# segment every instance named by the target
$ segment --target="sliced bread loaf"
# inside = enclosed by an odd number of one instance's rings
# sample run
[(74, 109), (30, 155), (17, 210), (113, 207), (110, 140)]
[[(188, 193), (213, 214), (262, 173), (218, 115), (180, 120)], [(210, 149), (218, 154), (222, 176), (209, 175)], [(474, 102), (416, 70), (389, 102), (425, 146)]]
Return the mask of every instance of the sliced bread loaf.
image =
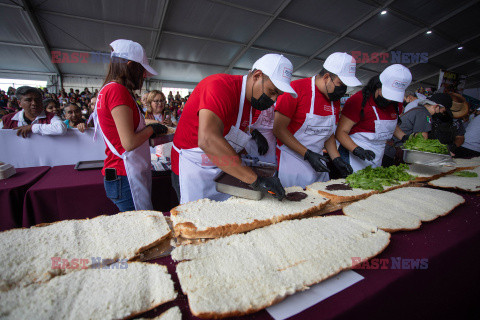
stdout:
[(312, 285), (322, 281), (353, 265), (357, 259), (367, 259), (376, 255), (389, 244), (390, 235), (365, 222), (343, 216), (328, 216), (286, 221), (242, 234), (211, 240), (203, 244), (179, 246), (172, 253), (172, 258), (179, 261), (184, 260), (177, 265), (176, 271), (179, 278), (182, 290), (188, 297), (190, 309), (195, 316), (203, 318), (220, 318), (247, 314), (255, 312), (278, 302), (298, 291), (306, 290)]
[(174, 289), (174, 284), (165, 266), (135, 262), (127, 264), (125, 269), (86, 269), (56, 277), (45, 283), (37, 283), (24, 287), (18, 287), (5, 292), (0, 292), (0, 319), (121, 319), (134, 316), (147, 311), (176, 298), (177, 294)]
[(371, 223), (386, 231), (391, 232), (402, 230), (411, 230), (419, 228), (422, 221), (430, 221), (447, 214), (459, 205), (465, 202), (464, 198), (456, 194), (430, 188), (407, 187), (380, 194), (373, 195), (366, 199), (350, 204), (342, 209), (345, 215)]
[(427, 181), (431, 180), (436, 179), (451, 172), (457, 170), (453, 167), (439, 166), (430, 166), (419, 164), (410, 164), (407, 173), (417, 177), (415, 181)]
[(454, 167), (458, 169), (473, 169), (480, 166), (480, 157), (476, 157), (469, 159), (455, 158), (454, 160), (455, 164)]
[(93, 219), (81, 220), (69, 220), (27, 229), (14, 229), (0, 233), (0, 291), (4, 291), (18, 285), (27, 285), (34, 282), (47, 280), (54, 276), (89, 267), (93, 264), (107, 264), (113, 262), (110, 260), (130, 260), (138, 257), (141, 252), (159, 244), (171, 236), (171, 232), (161, 212), (147, 211), (132, 211), (110, 216), (100, 216)]
[(236, 197), (232, 197), (225, 201), (219, 202), (208, 199), (202, 199), (194, 202), (190, 202), (176, 207), (171, 210), (171, 218), (176, 236), (180, 236), (184, 238), (215, 238), (244, 232), (286, 220), (305, 216), (320, 210), (327, 205), (330, 200), (324, 198), (314, 191), (305, 191), (300, 187), (290, 187), (285, 189), (286, 193), (299, 192), (303, 192), (308, 196), (304, 199), (299, 201), (289, 201), (285, 199), (283, 201), (279, 201), (269, 194), (259, 201), (240, 198)]
[(429, 182), (429, 185), (436, 187), (444, 188), (449, 189), (453, 189), (470, 192), (476, 192), (480, 191), (480, 166), (472, 170), (468, 170), (477, 173), (478, 177), (463, 177), (451, 174)]
[(353, 201), (365, 198), (373, 194), (374, 194), (379, 192), (375, 190), (366, 190), (358, 188), (353, 188), (349, 187), (345, 179), (336, 179), (325, 182), (317, 182), (310, 185), (305, 188), (311, 191), (316, 191), (322, 196), (331, 200), (332, 203), (341, 203), (346, 202)]

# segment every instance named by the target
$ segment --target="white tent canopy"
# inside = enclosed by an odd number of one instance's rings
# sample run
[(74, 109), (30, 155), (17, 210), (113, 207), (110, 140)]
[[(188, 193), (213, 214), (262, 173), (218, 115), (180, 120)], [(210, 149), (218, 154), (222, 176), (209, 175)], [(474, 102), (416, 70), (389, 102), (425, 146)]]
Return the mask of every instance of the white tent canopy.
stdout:
[[(479, 87), (480, 81), (480, 30), (478, 20), (480, 9), (480, 0), (349, 0), (335, 1), (313, 0), (58, 0), (0, 0), (0, 52), (0, 77), (45, 80), (54, 86), (75, 87), (99, 87), (105, 74), (109, 52), (109, 43), (118, 38), (131, 39), (144, 45), (152, 67), (160, 73), (148, 83), (149, 88), (174, 87), (192, 88), (204, 77), (216, 73), (245, 74), (256, 59), (269, 52), (283, 53), (294, 65), (294, 78), (311, 76), (320, 71), (326, 57), (333, 52), (342, 51), (372, 58), (372, 53), (388, 53), (384, 62), (364, 61), (358, 64), (357, 75), (363, 84), (392, 63), (399, 62), (410, 68), (413, 76), (412, 90), (419, 86), (436, 87), (440, 68), (467, 75), (467, 88)], [(419, 57), (427, 57), (429, 61), (417, 61)]]

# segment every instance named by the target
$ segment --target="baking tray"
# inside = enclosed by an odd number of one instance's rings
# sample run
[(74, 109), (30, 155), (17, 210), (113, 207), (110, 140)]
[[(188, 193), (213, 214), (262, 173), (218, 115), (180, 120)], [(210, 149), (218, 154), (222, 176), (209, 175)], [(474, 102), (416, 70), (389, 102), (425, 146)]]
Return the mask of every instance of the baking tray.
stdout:
[[(253, 190), (249, 185), (230, 175), (222, 171), (214, 179), (216, 186), (216, 191), (243, 198), (254, 200), (261, 200), (264, 194), (260, 191)], [(264, 166), (260, 167), (251, 167), (257, 174), (266, 177), (270, 177), (274, 175), (276, 170), (276, 166)]]
[(404, 162), (409, 163), (415, 163), (430, 166), (453, 165), (455, 164), (452, 158), (449, 154), (443, 154), (427, 152), (415, 150), (407, 149), (403, 149), (403, 158)]
[(92, 160), (90, 161), (80, 161), (75, 165), (74, 169), (80, 171), (87, 170), (102, 169), (104, 165), (104, 160)]

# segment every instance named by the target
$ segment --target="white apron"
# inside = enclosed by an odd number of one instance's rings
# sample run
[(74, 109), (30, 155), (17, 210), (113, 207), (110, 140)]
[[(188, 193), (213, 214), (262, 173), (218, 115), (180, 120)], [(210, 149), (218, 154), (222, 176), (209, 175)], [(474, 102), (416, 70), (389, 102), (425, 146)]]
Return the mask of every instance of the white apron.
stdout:
[[(275, 149), (276, 147), (276, 138), (273, 133), (274, 114), (275, 104), (271, 107), (261, 112), (257, 120), (251, 127), (253, 129), (257, 129), (266, 139), (269, 147), (268, 152), (264, 155), (260, 155), (258, 152), (258, 147), (256, 142), (251, 138), (245, 148), (248, 154), (259, 158), (260, 161), (272, 163), (276, 163)], [(250, 121), (251, 124), (251, 118)]]
[[(120, 155), (119, 153), (107, 138), (103, 135), (104, 140), (112, 153), (123, 160), (125, 167), (135, 208), (137, 210), (153, 210), (153, 206), (151, 200), (151, 189), (152, 181), (150, 153), (149, 140), (147, 139), (142, 145), (131, 151), (126, 151)], [(96, 102), (93, 119), (94, 119), (95, 129), (95, 137), (97, 130), (102, 131), (98, 118), (97, 109), (97, 105), (101, 98), (98, 98)], [(140, 120), (136, 132), (141, 131), (145, 126), (145, 120), (142, 114), (140, 112)], [(113, 83), (111, 82), (100, 90), (99, 95), (105, 87)]]
[[(325, 141), (334, 133), (335, 127), (335, 112), (333, 102), (331, 102), (331, 108), (332, 114), (328, 116), (314, 115), (315, 87), (315, 75), (312, 79), (312, 97), (311, 101), (310, 112), (306, 114), (306, 119), (302, 126), (294, 135), (297, 140), (308, 149), (314, 152), (322, 154)], [(304, 188), (308, 185), (318, 181), (328, 181), (329, 177), (328, 173), (324, 172), (319, 173), (314, 170), (308, 161), (304, 160), (302, 156), (289, 148), (285, 144), (280, 147), (276, 147), (280, 149), (279, 174), (279, 178), (284, 187), (296, 186), (300, 186)]]
[[(228, 199), (231, 195), (217, 192), (215, 186), (214, 179), (222, 170), (211, 163), (205, 153), (199, 147), (188, 149), (180, 149), (173, 145), (173, 148), (179, 153), (179, 168), (180, 204), (205, 198), (218, 201), (222, 201)], [(239, 110), (236, 125), (231, 127), (229, 132), (225, 137), (229, 144), (234, 148), (237, 153), (244, 149), (251, 137), (250, 135), (240, 130), (241, 119), (243, 112), (247, 75), (243, 77), (239, 106)]]
[(366, 160), (362, 160), (350, 152), (349, 155), (350, 164), (355, 172), (364, 168), (370, 165), (374, 168), (381, 166), (387, 140), (391, 139), (397, 124), (397, 119), (393, 120), (380, 120), (375, 106), (372, 106), (376, 116), (375, 125), (375, 133), (357, 132), (349, 137), (359, 146), (366, 150), (372, 150), (375, 154), (375, 159), (371, 162)]

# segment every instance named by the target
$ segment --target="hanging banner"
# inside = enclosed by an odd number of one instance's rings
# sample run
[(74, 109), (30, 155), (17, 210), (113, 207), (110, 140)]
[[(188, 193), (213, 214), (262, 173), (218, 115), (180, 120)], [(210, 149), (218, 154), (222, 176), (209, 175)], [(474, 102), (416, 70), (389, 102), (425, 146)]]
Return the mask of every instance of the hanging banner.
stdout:
[(445, 70), (440, 70), (439, 82), (438, 85), (437, 92), (444, 93), (448, 93), (452, 92), (462, 94), (465, 87), (466, 79), (466, 75), (461, 75), (457, 73)]

